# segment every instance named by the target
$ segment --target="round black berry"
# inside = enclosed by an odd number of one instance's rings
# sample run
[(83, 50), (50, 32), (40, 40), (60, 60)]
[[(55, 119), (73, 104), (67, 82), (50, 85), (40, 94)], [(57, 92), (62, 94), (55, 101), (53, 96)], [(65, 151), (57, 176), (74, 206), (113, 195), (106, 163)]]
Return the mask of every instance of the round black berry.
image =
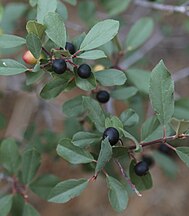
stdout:
[(168, 146), (163, 143), (159, 145), (158, 150), (159, 151), (162, 153), (167, 155), (170, 154), (171, 150)]
[(134, 166), (134, 170), (136, 175), (141, 176), (145, 175), (148, 171), (149, 169), (148, 165), (145, 161), (141, 161), (139, 162)]
[(116, 144), (119, 140), (119, 133), (117, 129), (113, 127), (109, 127), (104, 131), (103, 135), (103, 139), (106, 139), (104, 138), (108, 137), (109, 142), (112, 146)]
[(96, 95), (96, 98), (100, 103), (104, 103), (108, 102), (110, 98), (110, 94), (106, 91), (104, 90), (99, 91)]
[(86, 79), (90, 77), (92, 72), (91, 73), (91, 69), (89, 65), (87, 64), (81, 64), (77, 70), (78, 76), (84, 79)]
[(152, 167), (154, 164), (155, 163), (153, 158), (149, 155), (143, 155), (142, 160), (143, 161), (147, 163), (148, 167)]
[(56, 59), (54, 60), (53, 60), (52, 64), (52, 68), (55, 73), (60, 74), (64, 73), (66, 71), (67, 67), (66, 63), (64, 59)]
[(66, 42), (65, 49), (69, 51), (69, 53), (73, 55), (75, 52), (75, 48), (73, 44), (69, 42)]

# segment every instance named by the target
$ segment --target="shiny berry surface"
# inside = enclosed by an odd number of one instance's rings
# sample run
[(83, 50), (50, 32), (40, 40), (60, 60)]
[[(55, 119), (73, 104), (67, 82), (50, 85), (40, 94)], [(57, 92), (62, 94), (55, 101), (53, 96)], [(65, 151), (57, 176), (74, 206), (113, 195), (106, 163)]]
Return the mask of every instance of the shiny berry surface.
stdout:
[(113, 127), (109, 127), (104, 131), (103, 136), (103, 138), (104, 140), (107, 136), (110, 143), (112, 146), (116, 144), (119, 140), (119, 133), (117, 129)]
[(110, 94), (106, 91), (104, 90), (99, 91), (96, 95), (96, 99), (101, 103), (107, 103), (108, 102), (110, 98)]
[(148, 165), (145, 161), (141, 161), (137, 163), (134, 168), (135, 174), (139, 176), (143, 176), (143, 175), (147, 174), (147, 173), (149, 169)]
[(54, 60), (53, 60), (52, 64), (52, 68), (55, 73), (60, 74), (64, 73), (66, 71), (67, 67), (66, 63), (64, 59), (56, 59)]
[(69, 51), (69, 53), (73, 55), (75, 52), (76, 51), (74, 45), (72, 43), (68, 42), (66, 42), (65, 49)]
[(78, 76), (84, 79), (86, 79), (90, 77), (92, 73), (91, 70), (90, 66), (87, 64), (81, 64), (77, 70)]

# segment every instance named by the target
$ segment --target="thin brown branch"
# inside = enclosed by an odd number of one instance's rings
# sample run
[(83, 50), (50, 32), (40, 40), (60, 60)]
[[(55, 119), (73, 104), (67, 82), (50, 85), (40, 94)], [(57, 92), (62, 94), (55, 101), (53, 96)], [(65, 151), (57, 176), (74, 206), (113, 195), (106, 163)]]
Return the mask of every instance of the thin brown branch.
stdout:
[[(173, 136), (165, 137), (148, 142), (142, 142), (139, 144), (143, 147), (149, 146), (151, 145), (165, 143), (178, 139), (184, 139), (189, 137), (189, 135), (185, 134), (182, 134), (178, 136), (173, 135), (175, 136)], [(136, 145), (132, 145), (134, 146), (126, 147), (130, 150), (134, 150), (136, 147)]]
[(189, 16), (189, 12), (188, 7), (186, 4), (177, 6), (178, 5), (171, 5), (156, 3), (143, 0), (135, 0), (135, 2), (134, 2), (136, 5), (148, 8), (164, 11), (167, 11), (173, 13), (177, 12), (182, 13), (188, 16)]

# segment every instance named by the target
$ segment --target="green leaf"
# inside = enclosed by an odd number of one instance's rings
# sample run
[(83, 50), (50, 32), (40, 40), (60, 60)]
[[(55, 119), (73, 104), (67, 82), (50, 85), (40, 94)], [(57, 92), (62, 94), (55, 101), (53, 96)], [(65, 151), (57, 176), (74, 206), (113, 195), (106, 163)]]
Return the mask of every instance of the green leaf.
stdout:
[(2, 141), (0, 149), (0, 159), (3, 167), (9, 171), (9, 173), (14, 174), (18, 173), (17, 172), (20, 161), (20, 158), (19, 151), (18, 147), (16, 143), (13, 139), (6, 139)]
[(34, 149), (30, 149), (30, 150), (25, 151), (23, 155), (22, 162), (22, 179), (24, 184), (29, 184), (32, 180), (36, 174), (37, 171), (40, 165), (40, 159), (41, 161), (40, 155), (41, 154)]
[(27, 71), (27, 68), (23, 65), (16, 61), (11, 59), (1, 59), (0, 62), (0, 75), (2, 75), (6, 76), (19, 74)]
[(135, 95), (137, 95), (135, 94), (139, 91), (134, 87), (121, 87), (123, 88), (119, 88), (117, 89), (112, 91), (111, 94), (112, 97), (118, 100), (127, 100)]
[(50, 12), (55, 12), (55, 11), (57, 8), (57, 0), (38, 0), (37, 9), (37, 22), (43, 24), (44, 20), (44, 17)]
[(31, 85), (38, 81), (43, 76), (45, 72), (42, 70), (41, 70), (37, 72), (26, 72), (26, 85)]
[(22, 216), (40, 216), (36, 209), (28, 203), (25, 203)]
[[(154, 116), (149, 118), (143, 123), (142, 127), (141, 136), (142, 141), (146, 140), (158, 127), (159, 125), (159, 121), (158, 121), (156, 116)], [(162, 129), (161, 130), (162, 132)]]
[(59, 1), (58, 2), (57, 10), (56, 10), (58, 14), (60, 14), (63, 18), (65, 22), (68, 18), (68, 12), (67, 8), (63, 2)]
[(105, 128), (105, 115), (101, 107), (97, 101), (89, 97), (83, 96), (83, 104), (84, 108), (88, 111), (88, 115), (90, 119), (95, 125), (97, 130), (101, 132), (103, 132)]
[(153, 158), (154, 156), (155, 162), (162, 170), (163, 170), (165, 174), (171, 177), (176, 177), (177, 174), (179, 170), (178, 167), (177, 163), (173, 159), (168, 156), (157, 151), (154, 151)]
[(131, 68), (133, 69), (128, 69), (126, 72), (127, 77), (130, 82), (141, 92), (147, 94), (149, 94), (150, 76), (150, 72), (148, 71), (143, 70), (136, 68)]
[(54, 98), (60, 94), (68, 85), (68, 82), (69, 78), (66, 73), (65, 75), (62, 76), (62, 78), (55, 78), (47, 83), (43, 88), (40, 93), (40, 96), (45, 99), (50, 99)]
[(41, 40), (43, 36), (45, 31), (45, 26), (41, 24), (36, 22), (37, 21), (31, 20), (27, 22), (26, 29), (28, 33), (32, 33), (39, 37)]
[(74, 97), (75, 98), (69, 100), (64, 103), (62, 109), (64, 114), (68, 116), (69, 117), (74, 117), (80, 115), (84, 112), (83, 103), (82, 105), (83, 101), (82, 96), (78, 96)]
[(125, 158), (123, 159), (129, 158), (128, 149), (124, 147), (115, 146), (112, 148), (113, 152), (113, 158)]
[(141, 146), (135, 137), (125, 130), (121, 128), (120, 129), (123, 133), (124, 137), (131, 140), (135, 143), (136, 147), (135, 152), (136, 150), (136, 152), (141, 150)]
[(116, 69), (109, 69), (100, 71), (94, 73), (96, 79), (99, 81), (101, 85), (106, 86), (123, 85), (125, 83), (127, 79), (124, 73), (124, 72), (121, 71)]
[(126, 127), (130, 127), (135, 125), (139, 122), (139, 118), (138, 114), (132, 109), (130, 108), (127, 110), (122, 112), (120, 116), (120, 120), (121, 120), (125, 128)]
[(98, 158), (95, 170), (96, 175), (102, 168), (103, 169), (107, 162), (111, 159), (112, 155), (112, 148), (108, 140), (108, 137), (106, 138), (103, 140), (102, 140), (101, 144), (101, 148)]
[(154, 23), (152, 19), (148, 17), (143, 17), (134, 24), (128, 34), (126, 40), (126, 47), (128, 51), (134, 50), (135, 49), (142, 45), (150, 36), (151, 35), (154, 28)]
[(176, 152), (179, 157), (187, 166), (188, 168), (189, 166), (189, 147), (177, 147), (176, 150)]
[(105, 58), (107, 57), (103, 51), (99, 50), (90, 50), (92, 51), (88, 51), (83, 53), (76, 57), (78, 58), (85, 59), (94, 60), (98, 59)]
[(84, 179), (80, 179), (76, 180), (74, 179), (71, 179), (64, 181), (57, 184), (51, 191), (49, 197), (49, 202), (60, 203), (65, 203), (69, 201), (71, 199), (80, 195), (87, 186), (88, 184), (88, 180)]
[(125, 11), (129, 5), (129, 2), (130, 4), (131, 0), (115, 0), (117, 1), (113, 0), (101, 0), (102, 4), (111, 16), (114, 16), (119, 14)]
[(117, 116), (113, 116), (111, 117), (107, 117), (105, 120), (105, 126), (106, 128), (111, 127), (117, 128), (119, 131), (119, 128), (123, 128), (123, 124)]
[(89, 78), (85, 79), (82, 78), (77, 75), (79, 74), (76, 74), (76, 77), (75, 82), (77, 87), (81, 89), (86, 91), (90, 91), (96, 88), (96, 81), (93, 73), (92, 73)]
[(17, 216), (21, 216), (23, 213), (24, 206), (25, 202), (23, 198), (24, 197), (19, 194), (17, 192), (13, 197), (12, 206), (10, 214), (11, 215)]
[(110, 176), (109, 175), (106, 179), (107, 181), (107, 185), (109, 189), (108, 193), (109, 201), (111, 205), (117, 212), (121, 212), (123, 211), (127, 208), (128, 202), (128, 196), (126, 188), (123, 184), (116, 179)]
[(46, 174), (41, 176), (40, 176), (31, 183), (30, 186), (29, 186), (32, 191), (36, 194), (42, 198), (46, 200), (48, 196), (50, 191), (54, 186), (60, 182), (59, 178), (53, 175)]
[(36, 59), (38, 59), (39, 58), (41, 53), (42, 45), (40, 38), (33, 33), (29, 33), (26, 38), (27, 47)]
[(0, 210), (1, 216), (7, 216), (10, 211), (12, 206), (12, 202), (13, 196), (11, 195), (5, 195), (7, 196), (2, 196), (4, 197), (0, 198)]
[(65, 26), (64, 21), (61, 15), (57, 14), (58, 13), (49, 12), (45, 17), (44, 21), (46, 28), (46, 33), (49, 38), (57, 45), (60, 47), (64, 48), (66, 43), (66, 30)]
[(29, 0), (29, 4), (33, 7), (35, 7), (37, 4), (38, 0)]
[(0, 35), (0, 48), (12, 48), (20, 46), (25, 44), (26, 42), (26, 40), (24, 38), (13, 35), (3, 34), (4, 35)]
[(74, 135), (72, 139), (72, 143), (76, 146), (81, 147), (79, 148), (83, 148), (87, 146), (99, 143), (101, 138), (99, 135), (100, 134), (97, 134), (89, 132), (85, 132), (81, 131), (83, 132), (79, 132), (75, 134)]
[(71, 140), (67, 139), (62, 139), (58, 145), (56, 150), (58, 155), (63, 158), (70, 163), (73, 164), (89, 163), (93, 161), (94, 159), (90, 153), (72, 144)]
[(174, 117), (178, 119), (180, 119), (189, 120), (189, 99), (187, 98), (182, 98), (176, 101), (175, 102), (175, 108)]
[(188, 130), (189, 128), (189, 121), (181, 120), (175, 119), (177, 118), (172, 118), (170, 123), (172, 128), (173, 128), (176, 133), (176, 135), (178, 135), (182, 134)]
[[(108, 19), (97, 23), (97, 24), (93, 26), (91, 30), (89, 31), (81, 44), (80, 49), (82, 51), (86, 50), (90, 50), (98, 47), (108, 42), (113, 39), (118, 32), (119, 28), (119, 22), (114, 20)], [(107, 33), (108, 31), (108, 35)]]
[(139, 191), (147, 190), (151, 188), (153, 184), (151, 174), (148, 172), (146, 175), (142, 176), (138, 176), (135, 174), (134, 167), (136, 163), (132, 160), (129, 168), (129, 172), (131, 181)]
[(173, 98), (174, 90), (174, 84), (170, 74), (164, 64), (162, 60), (161, 60), (159, 64), (154, 68), (151, 74), (150, 85), (150, 94), (149, 94), (152, 105), (157, 117), (161, 124), (165, 126), (170, 120), (173, 115), (174, 111), (174, 96)]

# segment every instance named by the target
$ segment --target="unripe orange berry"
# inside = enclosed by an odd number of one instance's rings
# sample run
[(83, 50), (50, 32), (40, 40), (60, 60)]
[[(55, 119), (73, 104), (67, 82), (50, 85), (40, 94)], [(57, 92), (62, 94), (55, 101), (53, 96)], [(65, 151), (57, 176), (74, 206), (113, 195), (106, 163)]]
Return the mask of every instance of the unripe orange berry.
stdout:
[(31, 52), (29, 51), (30, 50), (26, 51), (22, 57), (23, 61), (28, 64), (36, 64), (37, 63), (37, 59), (33, 56)]

